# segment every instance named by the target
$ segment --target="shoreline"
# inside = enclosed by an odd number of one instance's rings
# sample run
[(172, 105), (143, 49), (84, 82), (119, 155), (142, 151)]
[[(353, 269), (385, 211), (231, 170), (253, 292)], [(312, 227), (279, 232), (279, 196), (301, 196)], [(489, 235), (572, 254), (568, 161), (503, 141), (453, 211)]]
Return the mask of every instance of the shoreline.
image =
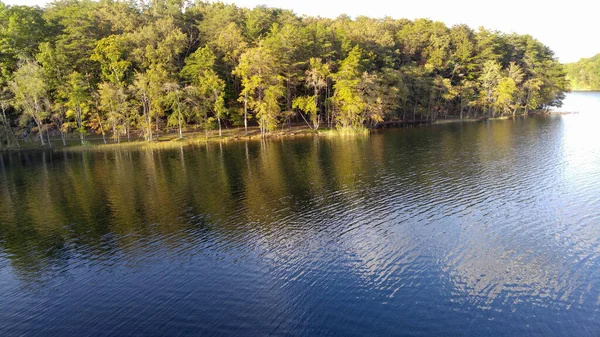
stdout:
[[(224, 143), (244, 141), (253, 141), (315, 137), (352, 137), (369, 135), (375, 131), (379, 132), (382, 128), (366, 128), (365, 132), (349, 133), (331, 129), (314, 130), (305, 125), (296, 125), (284, 130), (275, 131), (262, 138), (257, 127), (249, 128), (249, 132), (246, 136), (243, 126), (225, 130), (223, 136), (214, 135), (214, 129), (208, 136), (202, 131), (185, 131), (183, 140), (177, 137), (177, 131), (161, 134), (158, 139), (151, 142), (141, 140), (103, 143), (102, 138), (96, 136), (87, 138), (93, 142), (89, 145), (80, 145), (78, 139), (68, 139), (72, 144), (63, 145), (59, 139), (54, 139), (55, 143), (61, 143), (51, 147), (42, 147), (38, 144), (34, 145), (36, 139), (34, 138), (32, 143), (19, 147), (1, 148), (0, 152), (25, 151), (63, 151), (68, 152), (99, 151), (119, 149), (165, 149), (211, 143)], [(508, 120), (521, 117), (579, 114), (578, 112), (556, 111), (540, 112), (524, 115), (493, 117), (468, 118), (462, 119), (456, 118), (440, 119), (422, 125), (442, 125), (479, 122), (486, 121)], [(404, 128), (399, 125), (390, 128)], [(412, 126), (416, 127), (422, 124)]]

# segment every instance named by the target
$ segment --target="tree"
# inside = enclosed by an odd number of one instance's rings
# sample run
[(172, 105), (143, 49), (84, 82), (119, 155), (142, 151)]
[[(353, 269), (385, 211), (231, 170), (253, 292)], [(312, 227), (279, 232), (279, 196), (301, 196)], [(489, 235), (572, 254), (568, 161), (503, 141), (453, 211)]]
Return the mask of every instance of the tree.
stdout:
[(600, 90), (600, 53), (590, 58), (584, 58), (574, 63), (570, 63), (565, 65), (566, 74), (571, 88), (575, 90)]
[(11, 6), (0, 2), (0, 83), (9, 79), (12, 72), (17, 69), (20, 57), (34, 57), (39, 44), (47, 40), (49, 31), (46, 22), (43, 17), (43, 11), (40, 7), (18, 6), (15, 5)]
[[(278, 121), (277, 119), (281, 111), (278, 101), (284, 94), (283, 79), (276, 71), (276, 65), (274, 56), (261, 43), (259, 46), (250, 49), (241, 55), (239, 64), (233, 73), (242, 79), (243, 90), (240, 94), (240, 100), (247, 104), (250, 108), (256, 112), (262, 137), (264, 137), (268, 131), (274, 130), (277, 126)], [(243, 117), (247, 121), (247, 115)]]
[(534, 78), (533, 79), (527, 80), (524, 84), (525, 95), (524, 102), (525, 112), (527, 113), (531, 110), (536, 109), (540, 104), (541, 97), (540, 96), (540, 89), (543, 84), (541, 80)]
[(55, 35), (52, 42), (53, 48), (58, 53), (63, 54), (68, 63), (63, 71), (65, 77), (73, 71), (76, 71), (87, 76), (98, 75), (98, 65), (90, 57), (94, 50), (97, 41), (109, 35), (110, 32), (109, 27), (102, 23), (97, 14), (99, 2), (88, 0), (82, 0), (80, 1), (58, 1), (50, 3), (45, 9), (44, 16), (50, 27), (53, 27)]
[(226, 110), (224, 102), (224, 94), (225, 84), (223, 80), (219, 78), (215, 72), (211, 70), (206, 70), (202, 76), (202, 80), (199, 89), (205, 99), (208, 109), (210, 109), (217, 120), (219, 133), (219, 136), (222, 136), (222, 118), (225, 116)]
[[(142, 97), (143, 102), (143, 109), (145, 116), (144, 127), (151, 127), (151, 118), (155, 119), (155, 129), (158, 134), (160, 126), (160, 120), (164, 113), (161, 102), (163, 97), (165, 84), (171, 81), (176, 69), (176, 61), (185, 46), (186, 40), (185, 34), (176, 26), (173, 17), (168, 16), (157, 19), (136, 31), (127, 35), (127, 39), (135, 46), (130, 54), (136, 60), (145, 71), (145, 77), (136, 79), (138, 92)], [(148, 142), (153, 139), (151, 131), (147, 130), (146, 135)]]
[(183, 139), (183, 125), (186, 112), (184, 108), (183, 99), (183, 91), (180, 87), (178, 83), (171, 82), (164, 85), (164, 89), (166, 93), (164, 97), (164, 102), (171, 111), (171, 115), (169, 117), (167, 122), (169, 126), (178, 126), (178, 131), (179, 139)]
[(69, 108), (66, 113), (66, 118), (75, 122), (75, 129), (80, 137), (80, 141), (82, 145), (85, 143), (85, 136), (86, 132), (85, 127), (85, 120), (86, 116), (89, 112), (89, 105), (90, 99), (89, 88), (85, 79), (82, 75), (75, 71), (69, 76), (66, 86), (61, 90), (60, 95), (65, 101), (65, 105)]
[(123, 58), (125, 40), (121, 36), (111, 35), (98, 41), (90, 58), (100, 64), (103, 79), (117, 85), (121, 86), (125, 76), (126, 72), (130, 66), (131, 62)]
[(374, 74), (363, 73), (361, 81), (359, 85), (360, 94), (365, 104), (365, 117), (367, 121), (374, 125), (385, 120), (389, 116), (398, 110), (402, 103), (406, 102), (407, 94), (407, 89), (403, 82), (401, 72), (392, 69), (386, 68)]
[(208, 132), (214, 128), (215, 117), (210, 116), (210, 110), (207, 103), (202, 98), (204, 93), (197, 87), (193, 85), (188, 85), (183, 88), (183, 105), (188, 112), (189, 110), (189, 117), (193, 120), (195, 124), (205, 130), (206, 137), (208, 137)]
[(514, 99), (517, 92), (517, 88), (516, 84), (514, 80), (508, 77), (503, 77), (499, 82), (494, 92), (495, 102), (495, 106), (499, 109), (505, 113), (510, 113), (514, 105)]
[[(498, 62), (490, 60), (485, 63), (483, 68), (482, 73), (479, 79), (482, 91), (481, 92), (482, 105), (491, 109), (494, 104), (494, 94), (501, 78), (501, 66)], [(489, 113), (492, 110), (488, 110)]]
[(159, 64), (166, 72), (171, 73), (175, 72), (177, 58), (184, 49), (186, 41), (185, 34), (176, 26), (173, 17), (165, 17), (156, 19), (149, 24), (140, 28), (136, 31), (125, 36), (128, 42), (134, 46), (131, 52), (132, 58), (144, 69), (156, 68)]
[(212, 112), (218, 123), (219, 136), (222, 136), (221, 121), (226, 111), (224, 98), (225, 92), (225, 83), (214, 70), (216, 56), (209, 47), (205, 47), (199, 49), (188, 57), (185, 61), (185, 65), (180, 74), (185, 80), (193, 86), (197, 97), (203, 102), (199, 108), (205, 110), (204, 113)]
[[(299, 114), (313, 130), (323, 123), (353, 132), (387, 120), (435, 120), (438, 116), (464, 118), (518, 114), (560, 105), (568, 88), (566, 74), (574, 87), (599, 88), (599, 56), (563, 67), (548, 47), (529, 35), (507, 34), (482, 28), (474, 30), (464, 25), (448, 26), (428, 19), (400, 19), (339, 16), (335, 19), (299, 16), (288, 10), (260, 6), (250, 10), (231, 4), (198, 1), (193, 3), (181, 0), (123, 1), (66, 0), (52, 2), (43, 8), (0, 4), (0, 90), (16, 89), (14, 75), (25, 59), (34, 60), (40, 71), (44, 90), (38, 101), (35, 119), (16, 103), (5, 109), (4, 126), (17, 118), (38, 132), (76, 133), (83, 144), (86, 133), (93, 131), (118, 137), (136, 127), (147, 141), (155, 140), (162, 129), (176, 126), (181, 136), (187, 123), (195, 123), (206, 130), (231, 125), (243, 125), (247, 135), (249, 119), (257, 119), (262, 136)], [(5, 142), (8, 131), (4, 131), (0, 137)]]
[(334, 102), (337, 109), (337, 114), (336, 118), (338, 127), (342, 129), (354, 128), (359, 129), (363, 128), (364, 118), (363, 113), (366, 107), (366, 103), (361, 94), (359, 86), (362, 78), (361, 61), (362, 50), (356, 45), (341, 63), (339, 71), (332, 76), (335, 81), (334, 88), (335, 92), (334, 97)]
[(281, 27), (278, 23), (274, 23), (267, 36), (263, 40), (264, 46), (275, 59), (275, 67), (274, 72), (278, 73), (282, 76), (285, 86), (286, 110), (291, 112), (293, 98), (296, 89), (304, 72), (305, 64), (309, 62), (305, 51), (308, 40), (304, 31), (298, 24), (286, 24)]
[(11, 98), (8, 90), (0, 90), (0, 113), (1, 111), (0, 120), (2, 123), (3, 129), (2, 129), (7, 146), (13, 145), (13, 141), (18, 147), (19, 145), (18, 140), (14, 136), (14, 134), (11, 126), (11, 122), (7, 114), (8, 110), (10, 107)]
[(236, 23), (232, 22), (222, 28), (217, 30), (219, 33), (211, 44), (222, 56), (223, 60), (231, 71), (235, 66), (239, 57), (247, 47), (247, 43), (241, 30)]
[(127, 110), (127, 103), (126, 96), (122, 88), (110, 82), (104, 82), (99, 85), (100, 104), (99, 108), (104, 114), (104, 119), (112, 131), (113, 142), (118, 143), (120, 142), (120, 135), (125, 129), (125, 114)]
[(24, 123), (31, 119), (35, 122), (40, 140), (41, 146), (45, 145), (43, 134), (45, 130), (45, 120), (48, 116), (48, 102), (46, 86), (43, 76), (43, 72), (41, 68), (35, 61), (27, 60), (21, 62), (10, 84), (10, 88), (14, 96), (15, 106), (22, 110), (23, 114), (21, 120)]
[[(316, 131), (319, 126), (319, 120), (317, 102), (316, 102), (318, 98), (315, 96), (302, 96), (296, 97), (293, 101), (293, 108), (304, 112), (308, 114), (311, 121), (312, 125), (307, 122), (307, 123), (312, 129)], [(303, 119), (305, 117), (302, 115)]]
[(309, 60), (310, 68), (306, 72), (306, 85), (313, 89), (313, 96), (307, 96), (297, 97), (293, 102), (293, 107), (305, 112), (309, 114), (313, 129), (318, 130), (320, 122), (319, 109), (319, 98), (321, 90), (327, 86), (327, 80), (330, 75), (330, 70), (328, 65), (323, 63), (320, 58), (312, 58)]
[(44, 42), (39, 45), (38, 52), (35, 56), (35, 59), (42, 68), (47, 88), (50, 94), (57, 94), (60, 90), (60, 89), (67, 80), (67, 76), (71, 73), (72, 66), (67, 56), (63, 51), (56, 48), (49, 42)]
[(155, 129), (158, 134), (159, 129), (160, 119), (164, 114), (161, 102), (164, 91), (164, 86), (169, 80), (169, 74), (162, 64), (153, 64), (150, 69), (146, 73), (147, 77), (147, 95), (151, 109), (149, 112), (149, 117), (155, 119)]
[(266, 35), (269, 30), (276, 21), (277, 15), (280, 10), (267, 7), (263, 5), (264, 6), (258, 6), (251, 10), (247, 12), (246, 16), (245, 27), (245, 33), (248, 38), (252, 40), (258, 40)]
[[(49, 108), (51, 112), (50, 117), (50, 122), (56, 129), (59, 133), (64, 147), (66, 145), (66, 136), (69, 131), (70, 125), (66, 120), (66, 115), (67, 115), (65, 107), (61, 102), (54, 102), (54, 104), (50, 104)], [(48, 136), (48, 141), (50, 144), (50, 139)]]
[(506, 77), (510, 79), (514, 84), (515, 89), (514, 90), (511, 104), (509, 108), (512, 110), (512, 114), (515, 116), (520, 107), (521, 108), (525, 99), (525, 91), (523, 86), (524, 74), (520, 66), (514, 62), (510, 62), (510, 63), (506, 71), (507, 73)]
[(214, 69), (216, 57), (212, 51), (210, 47), (206, 46), (197, 50), (185, 59), (185, 64), (180, 73), (181, 78), (188, 83), (198, 85), (202, 81), (202, 77), (205, 71)]
[(150, 83), (148, 77), (146, 73), (139, 73), (135, 75), (135, 79), (133, 83), (130, 87), (130, 89), (134, 94), (142, 110), (142, 117), (140, 126), (142, 127), (144, 137), (146, 141), (153, 141), (152, 122), (152, 105)]

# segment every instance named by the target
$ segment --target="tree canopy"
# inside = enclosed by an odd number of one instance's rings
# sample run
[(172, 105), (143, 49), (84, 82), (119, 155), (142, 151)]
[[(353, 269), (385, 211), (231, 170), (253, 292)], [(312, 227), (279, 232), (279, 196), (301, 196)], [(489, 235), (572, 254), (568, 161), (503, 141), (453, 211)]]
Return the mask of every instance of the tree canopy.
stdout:
[(567, 74), (567, 78), (573, 90), (600, 90), (600, 53), (590, 58), (584, 58), (574, 63), (566, 64), (565, 66)]
[[(199, 127), (207, 130), (256, 123), (264, 136), (292, 117), (316, 130), (323, 127), (349, 129), (359, 129), (389, 120), (433, 120), (452, 117), (471, 118), (524, 114), (532, 110), (560, 105), (568, 86), (563, 68), (550, 49), (529, 35), (509, 34), (461, 25), (452, 26), (426, 19), (416, 20), (341, 16), (335, 19), (299, 16), (288, 10), (260, 6), (252, 9), (217, 2), (80, 0), (58, 0), (43, 8), (0, 4), (0, 87), (6, 126), (0, 132), (18, 134), (22, 131), (38, 133), (44, 143), (43, 133), (74, 133), (84, 144), (87, 134), (96, 133), (117, 142), (135, 133), (149, 141), (169, 129), (176, 129), (182, 138), (184, 128)], [(600, 60), (599, 56), (567, 67), (574, 88), (600, 88)]]

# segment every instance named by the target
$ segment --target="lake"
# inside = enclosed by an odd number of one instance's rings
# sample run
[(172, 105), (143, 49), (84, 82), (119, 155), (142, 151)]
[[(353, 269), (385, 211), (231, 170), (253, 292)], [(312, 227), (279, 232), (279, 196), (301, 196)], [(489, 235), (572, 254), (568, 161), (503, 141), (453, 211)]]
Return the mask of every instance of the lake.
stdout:
[(535, 117), (379, 131), (367, 138), (305, 138), (204, 145), (165, 150), (115, 150), (83, 153), (43, 152), (2, 153), (0, 159), (0, 336), (186, 336), (209, 335), (262, 336), (353, 336), (376, 335), (419, 336), (598, 336), (600, 330), (600, 93), (571, 93), (561, 110), (580, 111), (577, 115)]

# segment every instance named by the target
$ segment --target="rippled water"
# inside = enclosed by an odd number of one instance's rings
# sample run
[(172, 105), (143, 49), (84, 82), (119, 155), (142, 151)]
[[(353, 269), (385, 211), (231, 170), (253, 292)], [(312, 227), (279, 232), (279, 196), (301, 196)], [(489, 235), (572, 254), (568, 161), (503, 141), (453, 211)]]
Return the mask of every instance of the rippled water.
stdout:
[(72, 153), (16, 153), (0, 155), (0, 336), (60, 336), (339, 335), (596, 336), (600, 334), (600, 106), (600, 93), (576, 93), (569, 95), (564, 110), (578, 110), (581, 114), (391, 130), (358, 139), (301, 139), (200, 146), (173, 150)]

